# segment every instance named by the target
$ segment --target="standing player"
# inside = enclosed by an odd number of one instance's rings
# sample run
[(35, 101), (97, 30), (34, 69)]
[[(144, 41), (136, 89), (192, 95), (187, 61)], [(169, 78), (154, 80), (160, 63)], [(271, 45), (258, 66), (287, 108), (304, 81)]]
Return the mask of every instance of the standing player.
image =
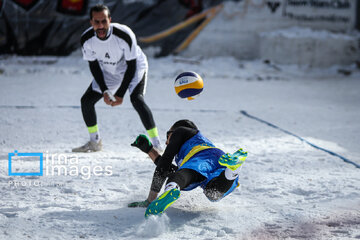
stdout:
[[(157, 166), (153, 176), (150, 193), (145, 201), (131, 203), (128, 207), (147, 207), (145, 216), (156, 215), (161, 213), (179, 198), (180, 194), (180, 190), (188, 191), (200, 186), (204, 189), (204, 193), (210, 201), (218, 201), (233, 191), (238, 185), (238, 175), (242, 165), (248, 154), (241, 149), (232, 154), (225, 154), (222, 150), (217, 148), (205, 137), (200, 132), (194, 123), (188, 120), (178, 120), (170, 129), (167, 133), (167, 146), (162, 156), (152, 147), (150, 142), (145, 135), (139, 135), (132, 145), (147, 153)], [(164, 192), (158, 199), (157, 197), (167, 177), (168, 178)], [(172, 164), (174, 156), (178, 169)]]
[(154, 121), (151, 110), (144, 101), (144, 95), (146, 90), (148, 65), (146, 57), (138, 45), (134, 34), (129, 27), (116, 23), (111, 23), (110, 11), (106, 5), (96, 5), (90, 9), (90, 22), (92, 26), (83, 33), (81, 37), (81, 42), (83, 55), (83, 59), (88, 61), (91, 72), (94, 78), (92, 82), (84, 94), (81, 99), (81, 106), (83, 117), (88, 129), (90, 136), (90, 141), (80, 147), (72, 149), (73, 152), (86, 152), (99, 151), (102, 149), (102, 145), (98, 127), (95, 109), (94, 105), (103, 97), (106, 104), (114, 107), (122, 104), (126, 89), (130, 94), (130, 99), (133, 106), (138, 113), (143, 124), (155, 148), (161, 149), (157, 128)]

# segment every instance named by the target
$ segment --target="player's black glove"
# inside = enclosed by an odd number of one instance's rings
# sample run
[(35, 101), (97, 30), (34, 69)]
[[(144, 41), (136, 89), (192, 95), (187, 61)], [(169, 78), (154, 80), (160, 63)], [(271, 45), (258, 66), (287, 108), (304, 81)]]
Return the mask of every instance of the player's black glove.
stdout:
[(153, 146), (151, 142), (147, 136), (143, 134), (140, 134), (136, 139), (136, 140), (130, 145), (138, 148), (145, 153), (149, 153)]

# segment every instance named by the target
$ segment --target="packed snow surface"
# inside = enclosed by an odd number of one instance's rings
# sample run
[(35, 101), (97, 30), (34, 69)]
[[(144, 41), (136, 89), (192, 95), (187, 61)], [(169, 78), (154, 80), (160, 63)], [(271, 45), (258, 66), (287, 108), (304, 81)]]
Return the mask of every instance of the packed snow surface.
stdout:
[[(96, 106), (99, 127), (104, 147), (103, 151), (95, 153), (72, 154), (71, 149), (88, 141), (88, 133), (81, 115), (80, 98), (90, 83), (91, 75), (86, 62), (77, 53), (69, 57), (3, 57), (0, 61), (0, 190), (0, 239), (249, 239), (349, 239), (360, 238), (360, 169), (337, 157), (312, 147), (299, 139), (280, 130), (241, 114), (241, 110), (297, 135), (318, 146), (338, 154), (360, 165), (360, 72), (353, 66), (348, 69), (352, 74), (346, 76), (338, 72), (336, 67), (329, 69), (309, 69), (292, 66), (278, 66), (257, 61), (243, 62), (227, 57), (209, 59), (169, 57), (158, 59), (150, 58), (147, 92), (145, 98), (153, 113), (163, 142), (168, 128), (177, 120), (186, 118), (195, 122), (203, 134), (226, 152), (232, 152), (241, 147), (250, 152), (240, 175), (240, 187), (222, 200), (216, 203), (208, 201), (200, 189), (181, 193), (181, 197), (160, 217), (143, 218), (145, 209), (126, 207), (129, 202), (146, 199), (154, 169), (153, 163), (145, 154), (130, 146), (138, 134), (146, 133), (137, 114), (132, 107), (127, 92), (123, 105), (112, 108), (100, 101)], [(33, 152), (42, 153), (46, 156), (72, 158), (66, 167), (79, 170), (72, 175), (53, 175), (49, 173), (42, 176), (8, 176), (8, 154), (15, 151), (28, 153)], [(183, 71), (195, 71), (203, 77), (205, 86), (202, 94), (193, 101), (180, 99), (175, 93), (173, 86), (175, 77)], [(21, 171), (31, 167), (33, 159), (13, 165), (13, 171)]]

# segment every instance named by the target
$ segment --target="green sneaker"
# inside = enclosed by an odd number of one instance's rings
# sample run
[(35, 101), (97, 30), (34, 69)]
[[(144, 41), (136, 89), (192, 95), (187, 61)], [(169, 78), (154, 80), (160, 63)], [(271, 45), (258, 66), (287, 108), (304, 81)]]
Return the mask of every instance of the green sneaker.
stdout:
[(180, 197), (180, 190), (176, 188), (174, 188), (165, 192), (154, 201), (150, 203), (145, 212), (145, 218), (149, 217), (151, 215), (157, 215), (162, 213), (172, 204)]
[(239, 168), (243, 163), (246, 159), (247, 155), (247, 152), (243, 151), (243, 149), (239, 148), (241, 149), (237, 150), (234, 154), (231, 154), (227, 153), (221, 156), (218, 161), (220, 165), (224, 166), (232, 170), (233, 171)]

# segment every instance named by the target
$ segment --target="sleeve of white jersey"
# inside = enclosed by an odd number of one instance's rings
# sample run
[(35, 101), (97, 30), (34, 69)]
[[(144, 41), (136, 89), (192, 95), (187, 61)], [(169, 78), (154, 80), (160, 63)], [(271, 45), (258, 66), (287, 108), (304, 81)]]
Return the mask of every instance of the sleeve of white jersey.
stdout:
[(94, 61), (96, 60), (95, 53), (90, 47), (90, 44), (87, 42), (86, 41), (82, 47), (83, 59), (89, 61)]
[(124, 52), (124, 56), (126, 61), (130, 61), (136, 59), (137, 57), (137, 43), (136, 38), (134, 33), (129, 29), (129, 33), (128, 33), (131, 39), (131, 45), (130, 47), (127, 43), (125, 46)]

